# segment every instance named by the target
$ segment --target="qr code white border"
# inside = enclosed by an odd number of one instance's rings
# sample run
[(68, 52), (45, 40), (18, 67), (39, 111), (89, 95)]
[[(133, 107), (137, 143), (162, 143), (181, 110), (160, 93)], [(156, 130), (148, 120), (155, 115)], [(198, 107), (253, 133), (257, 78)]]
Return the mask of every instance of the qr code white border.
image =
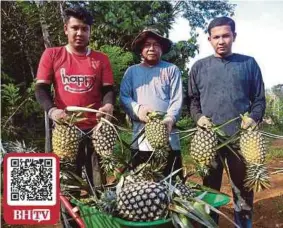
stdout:
[[(7, 158), (7, 184), (6, 189), (7, 187), (7, 204), (11, 206), (20, 206), (18, 205), (25, 206), (53, 206), (55, 205), (57, 201), (56, 197), (57, 195), (56, 193), (58, 188), (57, 187), (56, 179), (57, 177), (56, 168), (57, 170), (57, 163), (55, 158), (53, 157), (49, 157), (45, 156), (41, 157), (40, 156), (32, 157), (25, 156), (23, 157), (19, 156), (19, 157), (14, 156), (12, 157)], [(51, 194), (52, 200), (48, 201), (36, 201), (20, 200), (22, 199), (16, 200), (17, 201), (11, 199), (11, 173), (13, 169), (13, 167), (11, 167), (11, 160), (14, 159), (34, 159), (32, 160), (47, 159), (52, 160), (52, 172), (53, 180), (51, 180), (53, 190)]]

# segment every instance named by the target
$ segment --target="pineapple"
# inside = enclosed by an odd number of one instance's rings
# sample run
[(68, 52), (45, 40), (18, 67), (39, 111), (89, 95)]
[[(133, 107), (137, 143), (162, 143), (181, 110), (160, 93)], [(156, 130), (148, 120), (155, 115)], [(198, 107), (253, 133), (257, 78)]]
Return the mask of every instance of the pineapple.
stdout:
[(160, 115), (155, 112), (152, 112), (148, 114), (149, 122), (145, 124), (145, 135), (151, 146), (155, 149), (161, 149), (168, 148), (169, 144), (169, 134), (166, 125), (161, 122), (161, 115)]
[(167, 188), (163, 185), (158, 183), (150, 182), (140, 182), (131, 184), (126, 186), (119, 192), (117, 200), (118, 204), (117, 203), (117, 208), (120, 216), (126, 220), (135, 221), (152, 221), (160, 219), (166, 217), (168, 204), (169, 204), (169, 199), (167, 195)]
[(112, 127), (111, 124), (104, 121), (100, 121), (97, 126), (93, 132), (92, 137), (93, 138), (92, 140), (95, 151), (103, 158), (104, 157), (110, 157), (113, 151), (117, 139), (117, 135), (113, 125)]
[(264, 165), (266, 153), (266, 147), (264, 138), (262, 134), (257, 130), (252, 130), (251, 128), (241, 133), (240, 140), (240, 149), (243, 156), (246, 162), (247, 166), (247, 170), (245, 182), (245, 186), (250, 190), (254, 189), (253, 190), (257, 192), (263, 189), (270, 187), (269, 179), (267, 169), (265, 165)]
[(155, 112), (152, 112), (148, 114), (149, 121), (145, 125), (145, 136), (151, 146), (154, 150), (154, 153), (153, 160), (157, 160), (155, 161), (162, 163), (166, 162), (168, 156), (171, 149), (170, 147), (169, 138), (169, 134), (166, 125), (161, 122), (162, 115), (159, 114)]
[(59, 158), (68, 161), (73, 162), (76, 158), (79, 146), (80, 137), (80, 133), (78, 129), (73, 125), (61, 121), (56, 124), (54, 129), (52, 133), (52, 141), (53, 151), (55, 154), (59, 156)]
[(190, 153), (191, 157), (198, 163), (200, 164), (201, 168), (205, 175), (208, 173), (208, 169), (212, 162), (215, 158), (217, 153), (216, 148), (218, 141), (216, 134), (213, 130), (209, 129), (205, 129), (198, 127), (197, 126), (197, 130), (194, 135), (191, 142)]
[(195, 196), (195, 192), (188, 186), (182, 183), (177, 183), (175, 186), (175, 188), (179, 190), (181, 194), (181, 197), (185, 199), (190, 199), (188, 198), (193, 197)]

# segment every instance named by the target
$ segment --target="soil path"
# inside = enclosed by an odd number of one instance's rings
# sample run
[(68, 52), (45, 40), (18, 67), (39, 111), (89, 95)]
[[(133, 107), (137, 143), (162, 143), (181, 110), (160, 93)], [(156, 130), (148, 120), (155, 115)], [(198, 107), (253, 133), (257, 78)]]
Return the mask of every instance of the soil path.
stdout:
[[(283, 173), (281, 174), (276, 174), (270, 175), (271, 188), (255, 194), (254, 207), (253, 228), (278, 228), (283, 227)], [(232, 202), (232, 194), (230, 185), (226, 173), (224, 173), (221, 191), (229, 195)], [(270, 172), (273, 172), (275, 167), (279, 167), (283, 168), (283, 159), (279, 159), (268, 162), (268, 168)], [(233, 220), (233, 205), (231, 201), (229, 204), (220, 209)], [(221, 216), (219, 226), (221, 228), (233, 228), (234, 226)], [(197, 181), (195, 182), (201, 183), (201, 179), (193, 176), (192, 181)]]

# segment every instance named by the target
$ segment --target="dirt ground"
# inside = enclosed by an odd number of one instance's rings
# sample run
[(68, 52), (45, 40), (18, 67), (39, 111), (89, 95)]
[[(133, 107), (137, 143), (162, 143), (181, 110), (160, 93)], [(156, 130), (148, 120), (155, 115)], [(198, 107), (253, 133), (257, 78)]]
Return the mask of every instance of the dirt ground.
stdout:
[[(254, 207), (253, 228), (278, 228), (283, 227), (283, 174), (278, 174), (270, 175), (271, 188), (255, 194)], [(226, 173), (224, 173), (222, 184), (221, 192), (228, 194), (231, 198), (232, 202), (232, 194), (231, 189)], [(283, 157), (282, 159), (270, 161), (268, 164), (268, 168), (270, 172), (275, 171), (271, 168), (278, 167), (283, 168)], [(233, 205), (231, 201), (228, 205), (222, 207), (221, 211), (233, 219)], [(224, 218), (220, 216), (219, 228), (230, 228), (234, 227), (231, 223)], [(200, 178), (192, 177), (194, 178), (191, 180), (201, 183)]]

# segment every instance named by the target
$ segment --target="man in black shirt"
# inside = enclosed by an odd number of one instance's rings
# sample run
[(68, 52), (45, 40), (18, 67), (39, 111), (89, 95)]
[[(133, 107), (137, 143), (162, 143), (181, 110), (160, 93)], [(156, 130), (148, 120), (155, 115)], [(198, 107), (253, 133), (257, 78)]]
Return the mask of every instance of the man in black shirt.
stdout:
[[(255, 125), (262, 120), (265, 109), (265, 96), (264, 85), (260, 69), (254, 58), (239, 54), (232, 53), (232, 45), (236, 38), (235, 27), (235, 23), (231, 18), (225, 17), (220, 17), (214, 19), (208, 26), (209, 40), (215, 52), (214, 54), (198, 61), (194, 64), (189, 74), (188, 93), (188, 102), (191, 115), (198, 126), (209, 128), (214, 124), (218, 125), (249, 111), (249, 118), (243, 121), (239, 120), (225, 126), (223, 129), (226, 134), (230, 136), (234, 134), (240, 127), (246, 129)], [(240, 227), (252, 227), (252, 218), (253, 192), (243, 188), (246, 168), (244, 162), (237, 157), (226, 147), (220, 149), (221, 155), (225, 157), (229, 168), (229, 172), (232, 180), (232, 187), (234, 199), (235, 221)], [(221, 187), (223, 168), (221, 161), (217, 157), (215, 167), (211, 168), (210, 174), (204, 178), (203, 185), (219, 190)], [(216, 221), (218, 220), (217, 216), (213, 215)]]

